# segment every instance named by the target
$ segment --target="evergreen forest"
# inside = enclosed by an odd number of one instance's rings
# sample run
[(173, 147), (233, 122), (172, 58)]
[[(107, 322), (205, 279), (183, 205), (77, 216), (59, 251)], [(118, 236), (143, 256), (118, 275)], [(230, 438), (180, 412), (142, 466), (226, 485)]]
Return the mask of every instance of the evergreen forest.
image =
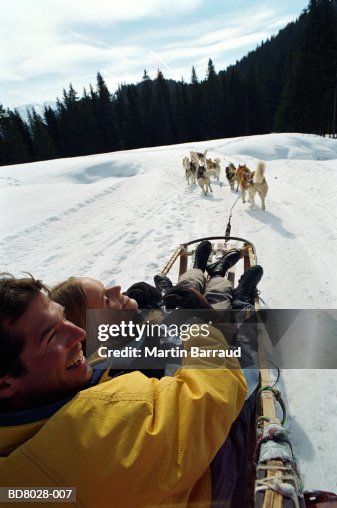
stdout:
[(45, 107), (42, 117), (33, 110), (25, 121), (16, 110), (6, 110), (0, 105), (0, 165), (15, 164), (64, 157), (77, 156), (146, 147), (239, 136), (244, 136), (274, 132), (295, 132), (336, 135), (337, 55), (337, 0), (310, 0), (309, 4), (296, 21), (289, 24), (275, 36), (264, 42), (234, 65), (217, 72), (210, 56), (204, 78), (200, 79), (192, 66), (190, 83), (165, 79), (162, 71), (158, 69), (156, 77), (151, 79), (146, 70), (139, 84), (122, 84), (114, 93), (109, 90), (101, 74), (97, 73), (97, 82), (80, 96), (70, 84), (57, 101), (56, 108)]

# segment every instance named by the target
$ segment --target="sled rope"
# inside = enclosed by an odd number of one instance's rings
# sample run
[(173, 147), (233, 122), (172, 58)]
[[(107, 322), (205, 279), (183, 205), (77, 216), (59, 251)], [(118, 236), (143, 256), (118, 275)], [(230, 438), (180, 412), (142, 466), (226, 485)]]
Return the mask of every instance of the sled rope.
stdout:
[[(262, 479), (256, 481), (256, 493), (260, 492), (264, 492), (268, 490), (272, 490), (280, 494), (284, 497), (290, 498), (293, 502), (295, 508), (301, 508), (298, 499), (299, 493), (298, 495), (299, 488), (298, 481), (296, 481), (296, 476), (292, 474), (292, 468), (283, 468), (277, 467), (278, 470), (282, 469), (291, 473), (288, 475), (284, 475), (280, 477), (271, 477)], [(295, 486), (290, 483), (282, 483), (285, 481), (294, 481)]]
[(230, 212), (227, 225), (226, 228), (225, 236), (230, 236), (231, 230), (231, 225), (232, 211), (234, 207), (240, 198), (240, 194), (230, 209)]
[(273, 388), (275, 387), (269, 386), (264, 386), (259, 389), (257, 396), (260, 400), (261, 395), (264, 391), (268, 391), (272, 393), (275, 399), (280, 405), (282, 409), (283, 415), (281, 423), (283, 426), (286, 420), (286, 407), (281, 394), (280, 390)]

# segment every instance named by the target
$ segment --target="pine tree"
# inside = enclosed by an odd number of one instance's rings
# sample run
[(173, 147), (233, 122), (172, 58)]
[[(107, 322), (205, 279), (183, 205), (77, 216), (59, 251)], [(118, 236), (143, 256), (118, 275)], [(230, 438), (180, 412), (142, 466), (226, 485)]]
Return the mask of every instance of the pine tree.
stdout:
[(83, 91), (83, 95), (79, 101), (78, 108), (79, 134), (82, 151), (82, 153), (86, 155), (100, 152), (100, 144), (98, 128), (97, 122), (94, 113), (93, 101), (85, 88)]
[(62, 153), (61, 148), (60, 124), (58, 115), (56, 111), (50, 107), (44, 107), (44, 120), (49, 135), (52, 140), (55, 152), (55, 157), (60, 157)]
[(192, 85), (198, 84), (199, 83), (198, 79), (195, 69), (194, 65), (193, 67), (192, 65), (191, 80)]
[(226, 76), (227, 80), (228, 116), (230, 120), (230, 135), (231, 137), (235, 136), (246, 135), (248, 127), (247, 125), (246, 114), (247, 106), (246, 93), (242, 79), (240, 78), (240, 74), (233, 66), (227, 70)]
[(203, 130), (201, 122), (201, 113), (202, 93), (201, 86), (198, 79), (194, 66), (193, 65), (191, 75), (191, 84), (189, 88), (189, 97), (190, 109), (189, 130), (191, 133), (191, 139), (197, 141), (203, 139)]
[(101, 74), (98, 71), (97, 78), (96, 95), (97, 99), (94, 104), (94, 114), (99, 128), (100, 144), (100, 151), (108, 152), (116, 150), (120, 147), (119, 146), (117, 135), (117, 130), (113, 99)]
[(172, 106), (169, 91), (162, 71), (158, 68), (156, 79), (154, 85), (154, 95), (150, 114), (151, 122), (153, 145), (160, 145), (169, 144), (174, 142), (174, 128), (172, 114)]
[(31, 114), (29, 111), (28, 116), (33, 143), (34, 155), (34, 160), (44, 160), (54, 158), (56, 154), (52, 139), (48, 132), (47, 125), (43, 121), (41, 117), (36, 113), (34, 108)]
[(206, 75), (206, 79), (203, 84), (204, 96), (204, 110), (202, 114), (202, 117), (204, 121), (204, 133), (205, 139), (213, 139), (219, 136), (221, 129), (221, 120), (220, 116), (221, 106), (221, 92), (220, 81), (216, 73), (213, 62), (209, 58)]
[(139, 95), (140, 105), (140, 112), (142, 120), (143, 130), (143, 146), (151, 146), (153, 142), (153, 128), (151, 122), (151, 114), (149, 114), (153, 111), (154, 91), (154, 87), (153, 83), (148, 74), (145, 68), (142, 81), (139, 85), (140, 97)]
[(209, 58), (208, 63), (207, 69), (206, 76), (207, 81), (211, 81), (215, 79), (216, 78), (216, 74), (214, 65), (211, 59), (212, 58)]
[(172, 101), (173, 105), (174, 113), (174, 120), (176, 136), (177, 136), (175, 141), (180, 143), (189, 141), (193, 139), (190, 129), (190, 118), (191, 116), (190, 105), (188, 97), (188, 85), (182, 81), (177, 83), (176, 84), (175, 89)]
[(28, 127), (22, 119), (17, 111), (13, 112), (9, 110), (4, 110), (2, 106), (0, 106), (0, 141), (1, 153), (0, 158), (2, 164), (17, 164), (32, 161), (31, 149), (32, 143), (30, 136)]
[(298, 44), (291, 52), (287, 66), (284, 90), (282, 96), (282, 100), (276, 118), (276, 126), (278, 130), (290, 130), (304, 132), (314, 132), (322, 134), (330, 131), (333, 105), (334, 86), (337, 67), (336, 56), (337, 52), (336, 37), (337, 33), (336, 29), (337, 21), (336, 14), (333, 8), (333, 3), (329, 0), (311, 0), (306, 13), (304, 14)]
[(81, 141), (80, 129), (81, 127), (79, 111), (79, 100), (76, 92), (70, 83), (68, 91), (64, 89), (63, 92), (63, 101), (57, 101), (57, 109), (59, 117), (60, 131), (60, 140), (62, 156), (76, 156), (81, 155), (84, 153)]
[(142, 119), (140, 110), (139, 105), (139, 97), (137, 91), (136, 85), (128, 85), (126, 90), (127, 98), (126, 112), (125, 116), (124, 129), (124, 133), (123, 137), (125, 145), (124, 148), (127, 149), (138, 148), (144, 146), (144, 132)]

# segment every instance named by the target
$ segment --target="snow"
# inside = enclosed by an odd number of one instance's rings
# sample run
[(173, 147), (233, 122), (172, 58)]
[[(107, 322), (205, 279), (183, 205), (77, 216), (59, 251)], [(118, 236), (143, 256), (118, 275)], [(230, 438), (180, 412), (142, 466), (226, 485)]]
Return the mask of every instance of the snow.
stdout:
[[(198, 142), (34, 163), (0, 168), (0, 187), (1, 209), (0, 227), (1, 249), (0, 257), (1, 269), (19, 275), (26, 270), (51, 285), (72, 275), (86, 275), (100, 279), (107, 285), (118, 283), (124, 288), (137, 281), (144, 280), (153, 284), (153, 275), (161, 270), (180, 243), (207, 236), (224, 235), (232, 205), (232, 234), (254, 242), (264, 273), (259, 289), (269, 308), (337, 309), (337, 274), (335, 266), (335, 255), (337, 251), (337, 215), (335, 194), (337, 186), (337, 141), (312, 135), (285, 133)], [(303, 476), (305, 487), (337, 491), (337, 447), (334, 430), (337, 426), (337, 370), (282, 370), (279, 384), (288, 409), (287, 425)], [(229, 162), (245, 163), (254, 170), (258, 160), (266, 160), (266, 176), (269, 187), (265, 213), (260, 208), (260, 200), (256, 198), (257, 207), (251, 211), (229, 188), (223, 171)], [(213, 195), (205, 197), (197, 186), (186, 184), (181, 160), (192, 150), (205, 151), (213, 158), (221, 158), (223, 185), (212, 181)], [(176, 279), (176, 269), (169, 273)], [(304, 345), (303, 355), (309, 354)]]

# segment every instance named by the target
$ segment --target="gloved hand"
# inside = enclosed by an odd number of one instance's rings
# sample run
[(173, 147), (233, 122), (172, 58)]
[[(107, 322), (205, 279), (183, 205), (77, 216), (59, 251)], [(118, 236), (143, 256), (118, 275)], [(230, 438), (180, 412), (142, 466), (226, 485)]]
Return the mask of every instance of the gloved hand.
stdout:
[(139, 309), (146, 309), (150, 308), (155, 309), (159, 309), (162, 302), (162, 296), (160, 291), (159, 291), (153, 286), (145, 282), (138, 282), (129, 287), (125, 293), (129, 297), (137, 301)]
[(163, 298), (164, 303), (167, 309), (173, 309), (177, 308), (188, 309), (211, 309), (211, 308), (206, 299), (201, 293), (194, 289), (186, 288), (182, 286), (175, 286), (172, 288), (167, 290), (167, 291)]

